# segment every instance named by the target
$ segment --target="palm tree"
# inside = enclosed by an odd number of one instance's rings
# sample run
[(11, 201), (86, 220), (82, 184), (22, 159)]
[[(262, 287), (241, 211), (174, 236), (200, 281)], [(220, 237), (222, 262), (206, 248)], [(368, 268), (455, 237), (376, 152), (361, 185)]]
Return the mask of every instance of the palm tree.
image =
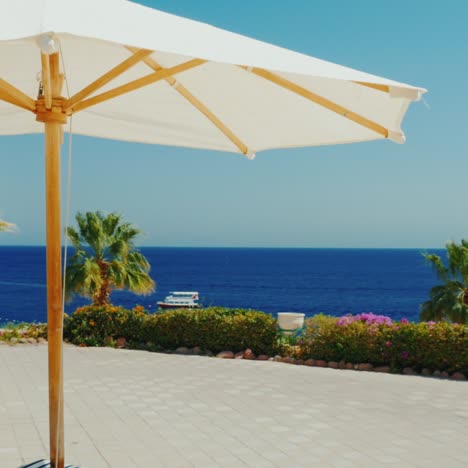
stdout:
[(445, 320), (458, 323), (468, 324), (468, 239), (463, 239), (460, 245), (450, 241), (446, 246), (447, 252), (448, 265), (446, 266), (440, 257), (434, 254), (424, 254), (425, 258), (432, 266), (438, 277), (443, 283), (432, 288), (430, 292), (430, 299), (422, 304), (420, 318), (425, 321), (431, 320), (438, 321)]
[(12, 232), (16, 230), (16, 225), (12, 223), (10, 223), (0, 219), (0, 232)]
[(76, 216), (78, 231), (70, 226), (66, 231), (76, 251), (70, 259), (66, 274), (66, 288), (68, 299), (75, 294), (90, 298), (96, 306), (110, 304), (110, 295), (112, 290), (120, 290), (125, 289), (141, 295), (148, 294), (154, 291), (155, 283), (149, 275), (150, 268), (149, 261), (134, 247), (134, 238), (142, 232), (132, 224), (122, 222), (121, 215), (114, 213), (106, 215), (99, 211), (83, 214), (79, 212)]

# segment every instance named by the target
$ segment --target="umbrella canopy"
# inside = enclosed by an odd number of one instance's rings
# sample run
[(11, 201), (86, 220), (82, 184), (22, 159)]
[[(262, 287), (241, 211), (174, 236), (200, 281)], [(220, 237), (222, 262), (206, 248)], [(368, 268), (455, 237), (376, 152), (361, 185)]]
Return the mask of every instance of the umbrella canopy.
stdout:
[(45, 132), (47, 239), (47, 285), (49, 360), (49, 406), (51, 467), (64, 468), (62, 339), (63, 335), (63, 310), (61, 286), (60, 155), (63, 128), (72, 114), (74, 133), (112, 139), (236, 152), (252, 158), (257, 151), (274, 148), (335, 144), (383, 139), (404, 143), (401, 123), (410, 102), (418, 100), (425, 90), (337, 65), (215, 28), (208, 25), (164, 13), (122, 0), (0, 0), (0, 136)]
[(0, 232), (12, 232), (16, 230), (16, 225), (12, 223), (10, 223), (1, 219), (0, 220)]
[[(41, 68), (38, 41), (47, 49), (47, 38), (51, 37), (51, 47), (61, 47), (71, 100), (65, 102), (66, 113), (74, 112), (74, 133), (113, 139), (237, 152), (249, 155), (264, 149), (345, 143), (389, 138), (398, 142), (405, 141), (400, 125), (410, 102), (418, 99), (424, 90), (297, 53), (204, 24), (165, 13), (123, 0), (14, 0), (0, 0), (1, 10), (9, 13), (0, 15), (0, 77), (34, 99), (38, 88), (37, 78)], [(42, 133), (44, 128), (26, 113), (1, 102), (0, 134)], [(120, 64), (120, 68), (86, 93), (76, 94)], [(127, 90), (118, 87), (134, 82)], [(104, 94), (117, 87), (116, 94)]]

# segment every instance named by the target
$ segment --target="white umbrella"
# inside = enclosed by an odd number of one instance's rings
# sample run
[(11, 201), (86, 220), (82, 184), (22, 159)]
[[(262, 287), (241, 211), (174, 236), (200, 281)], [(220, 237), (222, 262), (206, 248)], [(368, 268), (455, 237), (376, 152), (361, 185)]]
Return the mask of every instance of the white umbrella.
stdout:
[[(267, 149), (345, 143), (383, 139), (404, 143), (401, 123), (410, 102), (418, 100), (425, 90), (341, 66), (218, 29), (211, 26), (154, 10), (122, 0), (0, 0), (0, 134), (7, 135), (45, 132), (46, 169), (50, 435), (52, 466), (63, 468), (62, 317), (60, 257), (61, 235), (59, 188), (60, 146), (64, 125), (72, 114), (74, 133), (105, 138), (236, 152), (252, 158), (256, 152)], [(69, 96), (63, 97), (64, 71)]]
[(0, 219), (0, 232), (14, 232), (17, 228), (15, 224)]

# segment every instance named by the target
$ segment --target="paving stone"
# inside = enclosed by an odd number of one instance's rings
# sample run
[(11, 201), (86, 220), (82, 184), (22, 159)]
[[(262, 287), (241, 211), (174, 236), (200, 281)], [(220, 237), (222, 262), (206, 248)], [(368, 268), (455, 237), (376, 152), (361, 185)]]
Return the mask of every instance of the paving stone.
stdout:
[[(467, 466), (466, 450), (468, 407), (466, 400), (467, 383), (446, 379), (421, 378), (371, 372), (338, 372), (327, 368), (277, 365), (256, 360), (210, 359), (206, 357), (172, 355), (106, 348), (77, 348), (66, 345), (65, 350), (65, 420), (66, 460), (84, 468), (138, 468), (142, 466), (179, 468), (312, 467), (331, 468), (392, 466), (397, 467), (430, 468)], [(0, 352), (0, 468), (11, 468), (45, 456), (48, 450), (47, 346), (1, 346)], [(445, 395), (442, 400), (433, 395)]]

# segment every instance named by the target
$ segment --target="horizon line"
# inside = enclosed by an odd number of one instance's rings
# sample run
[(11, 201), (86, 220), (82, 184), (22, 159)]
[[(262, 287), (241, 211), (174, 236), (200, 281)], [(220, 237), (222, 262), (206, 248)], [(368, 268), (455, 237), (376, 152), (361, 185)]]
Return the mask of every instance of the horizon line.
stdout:
[[(326, 247), (296, 246), (171, 246), (149, 245), (135, 246), (139, 249), (143, 248), (192, 249), (272, 249), (295, 250), (303, 250), (307, 249), (312, 250), (431, 250), (445, 250), (445, 247), (360, 247), (346, 246), (334, 247), (330, 246)], [(46, 244), (18, 244), (4, 245), (0, 244), (0, 248), (18, 247), (31, 248), (46, 247)], [(67, 248), (72, 248), (72, 246), (68, 244)], [(62, 245), (62, 249), (66, 246)]]

